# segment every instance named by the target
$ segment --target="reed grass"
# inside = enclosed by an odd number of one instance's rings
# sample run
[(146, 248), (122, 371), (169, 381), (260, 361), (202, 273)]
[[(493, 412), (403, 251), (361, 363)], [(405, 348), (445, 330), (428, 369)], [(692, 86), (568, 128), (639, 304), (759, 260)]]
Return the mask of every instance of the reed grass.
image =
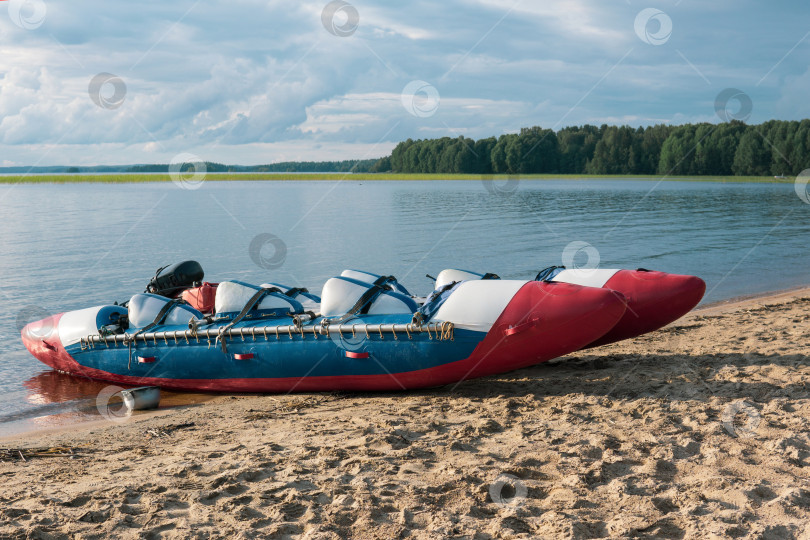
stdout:
[[(679, 176), (619, 175), (567, 175), (553, 174), (531, 175), (515, 175), (435, 174), (367, 173), (351, 174), (347, 173), (210, 173), (205, 176), (206, 181), (382, 181), (416, 181), (439, 180), (446, 181), (518, 178), (522, 181), (543, 180), (631, 180), (657, 182), (662, 181), (717, 182), (730, 183), (793, 183), (794, 178), (778, 179), (768, 176)], [(121, 183), (152, 183), (173, 181), (169, 174), (140, 174), (136, 173), (100, 174), (85, 175), (79, 174), (20, 175), (0, 176), (0, 184), (53, 184), (86, 183), (112, 184)]]

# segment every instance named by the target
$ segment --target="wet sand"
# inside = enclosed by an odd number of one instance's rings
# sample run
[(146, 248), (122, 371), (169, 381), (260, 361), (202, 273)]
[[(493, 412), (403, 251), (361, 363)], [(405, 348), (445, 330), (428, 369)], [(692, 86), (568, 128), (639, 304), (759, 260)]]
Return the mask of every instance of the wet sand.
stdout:
[(201, 403), (50, 432), (0, 439), (0, 537), (101, 537), (438, 538), (606, 538), (610, 537), (721, 538), (810, 538), (810, 376), (806, 346), (810, 332), (810, 289), (705, 307), (661, 331), (517, 372), (432, 390), (384, 394), (306, 394), (283, 396), (223, 396)]
[[(98, 408), (97, 397), (105, 388), (110, 387), (109, 383), (71, 376), (51, 370), (42, 372), (22, 383), (25, 388), (25, 399), (28, 403), (29, 407), (16, 413), (0, 415), (0, 448), (4, 439), (25, 437), (30, 432), (51, 432), (68, 431), (85, 428), (84, 424), (92, 423), (103, 419)], [(183, 393), (164, 391), (161, 395), (160, 409), (175, 409), (179, 407), (205, 402), (217, 398), (217, 394)], [(154, 412), (137, 413), (140, 414), (154, 414)]]

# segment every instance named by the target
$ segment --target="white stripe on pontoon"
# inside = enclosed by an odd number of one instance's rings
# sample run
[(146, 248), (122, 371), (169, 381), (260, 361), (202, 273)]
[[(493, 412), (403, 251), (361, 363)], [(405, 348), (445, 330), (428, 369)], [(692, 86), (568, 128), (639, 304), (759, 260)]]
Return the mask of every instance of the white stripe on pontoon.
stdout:
[(439, 309), (432, 321), (438, 322), (445, 321), (451, 321), (458, 328), (484, 332), (488, 332), (514, 296), (528, 282), (515, 280), (477, 280), (462, 282)]
[(559, 282), (564, 282), (584, 286), (602, 288), (610, 278), (617, 273), (620, 269), (569, 269), (561, 271), (552, 281)]

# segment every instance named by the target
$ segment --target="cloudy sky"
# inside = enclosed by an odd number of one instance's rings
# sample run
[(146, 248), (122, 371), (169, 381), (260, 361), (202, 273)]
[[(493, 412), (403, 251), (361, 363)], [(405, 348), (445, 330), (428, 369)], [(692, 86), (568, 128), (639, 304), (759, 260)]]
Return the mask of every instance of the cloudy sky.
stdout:
[(177, 0), (173, 1), (0, 0), (0, 166), (16, 165), (166, 163), (184, 152), (212, 161), (243, 164), (380, 157), (402, 139), (462, 135), (475, 138), (511, 132), (533, 125), (554, 128), (583, 123), (646, 125), (658, 123), (720, 122), (715, 101), (726, 88), (738, 89), (741, 99), (722, 100), (726, 117), (744, 117), (751, 121), (810, 118), (810, 4), (803, 2), (758, 2), (751, 0), (675, 1), (621, 0), (464, 0), (396, 2), (342, 1)]

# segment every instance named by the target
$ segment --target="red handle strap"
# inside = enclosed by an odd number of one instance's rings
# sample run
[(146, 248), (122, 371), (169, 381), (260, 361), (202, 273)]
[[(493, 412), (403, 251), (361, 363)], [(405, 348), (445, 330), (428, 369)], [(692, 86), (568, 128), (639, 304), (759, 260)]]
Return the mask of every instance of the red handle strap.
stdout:
[(540, 318), (536, 318), (514, 326), (509, 327), (504, 330), (504, 336), (512, 336), (524, 332), (533, 328), (539, 324), (541, 320)]

